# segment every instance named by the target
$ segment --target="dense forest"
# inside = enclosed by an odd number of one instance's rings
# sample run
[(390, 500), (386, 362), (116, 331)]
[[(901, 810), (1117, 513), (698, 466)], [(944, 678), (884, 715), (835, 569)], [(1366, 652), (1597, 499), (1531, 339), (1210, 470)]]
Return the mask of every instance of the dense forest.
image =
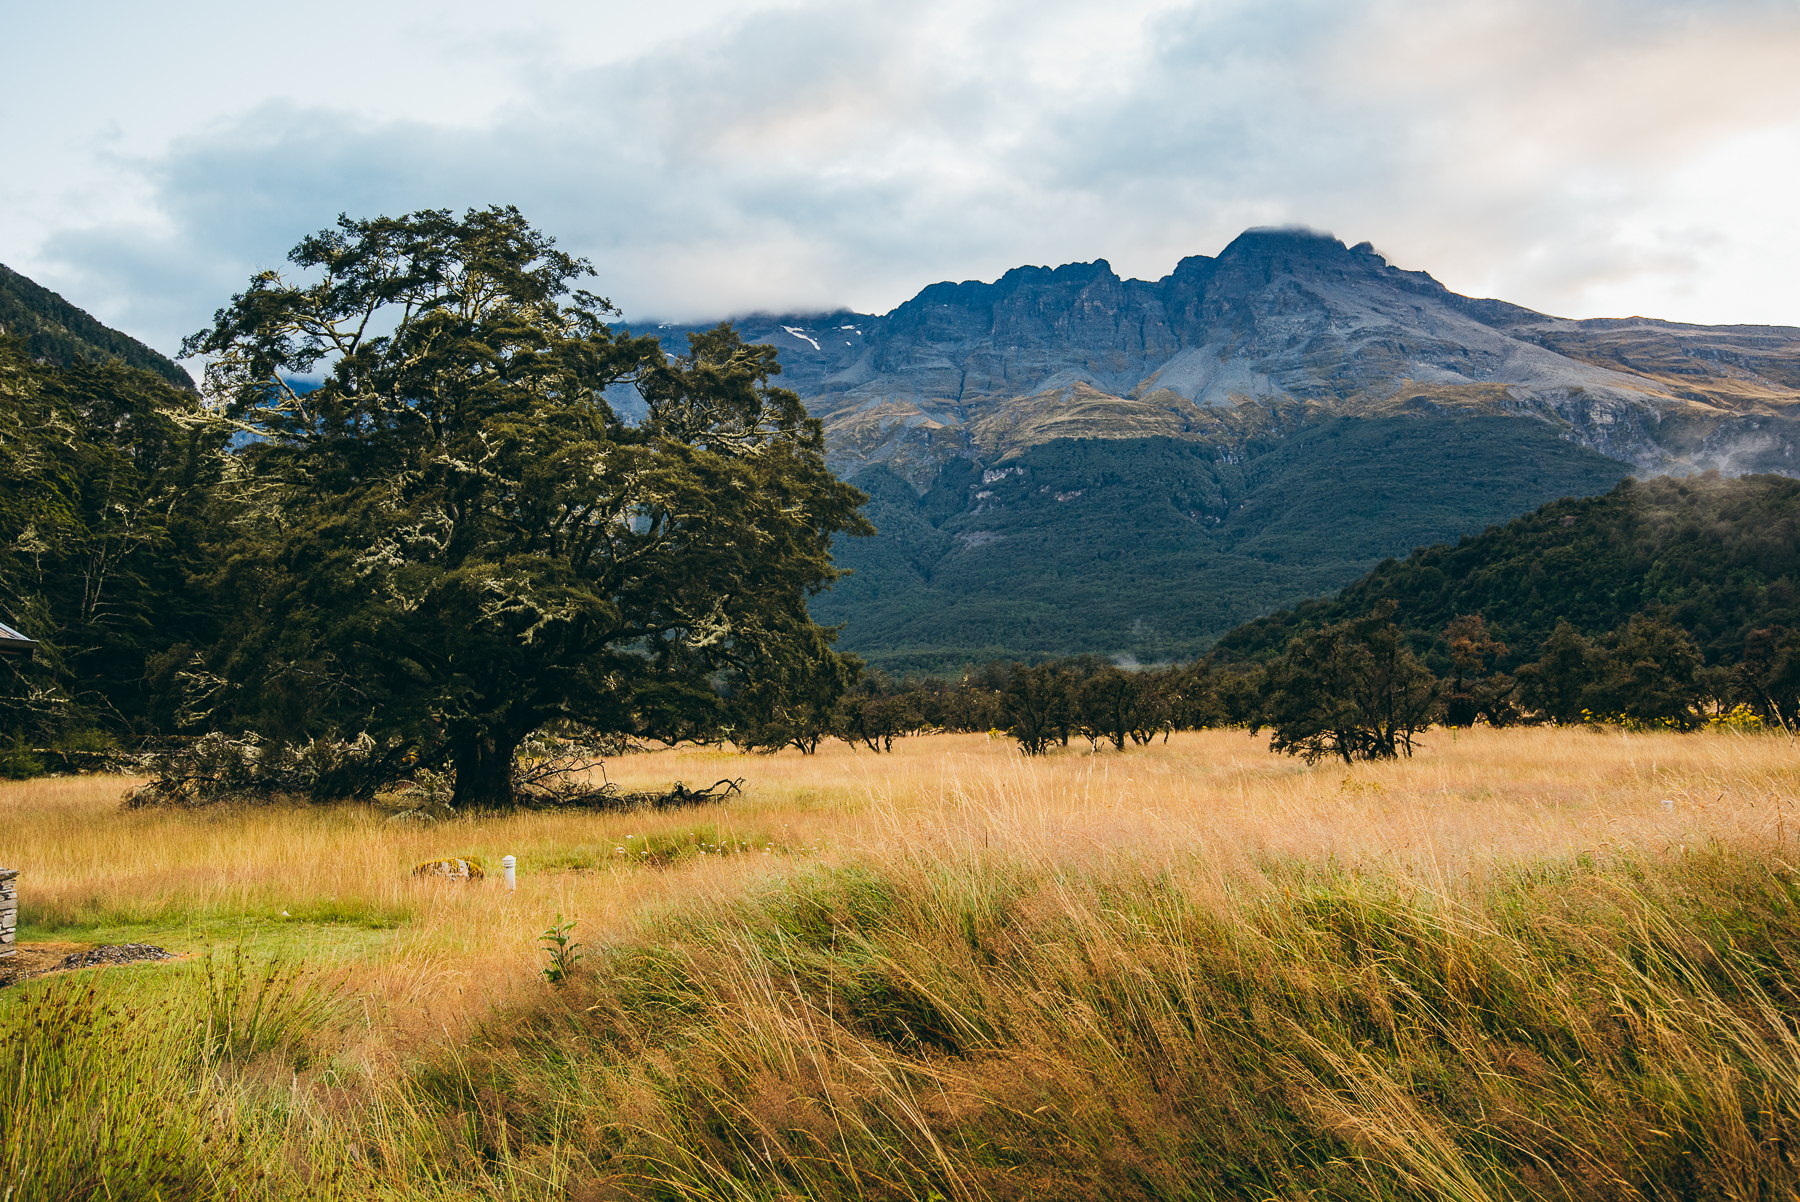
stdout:
[(1456, 538), (1557, 498), (1605, 492), (1626, 473), (1625, 465), (1567, 441), (1549, 424), (1517, 417), (1336, 419), (1256, 440), (1233, 457), (1208, 444), (1171, 439), (1061, 440), (1036, 446), (985, 470), (966, 460), (952, 460), (923, 495), (883, 466), (866, 469), (851, 480), (872, 498), (866, 512), (880, 532), (874, 539), (842, 540), (833, 554), (852, 573), (813, 604), (820, 621), (845, 624), (841, 645), (889, 672), (951, 673), (975, 658), (1037, 660), (1082, 653), (1129, 655), (1144, 663), (1191, 659), (1240, 623), (1298, 599), (1340, 589), (1392, 554)]
[(0, 264), (0, 333), (20, 340), (26, 358), (69, 368), (80, 362), (99, 363), (113, 361), (154, 373), (170, 383), (192, 390), (195, 382), (182, 367), (138, 341), (107, 326), (53, 292)]
[(1242, 625), (1221, 638), (1215, 651), (1226, 658), (1260, 661), (1276, 656), (1300, 632), (1368, 613), (1386, 599), (1396, 603), (1397, 620), (1416, 649), (1441, 666), (1449, 656), (1442, 633), (1458, 615), (1479, 614), (1509, 649), (1499, 662), (1507, 669), (1537, 658), (1562, 622), (1589, 638), (1614, 630), (1639, 613), (1655, 613), (1687, 631), (1711, 665), (1737, 663), (1753, 630), (1800, 625), (1800, 481), (1780, 476), (1723, 477), (1711, 474), (1624, 481), (1602, 496), (1557, 501), (1481, 534), (1417, 550), (1404, 560), (1388, 560), (1332, 598), (1312, 601)]

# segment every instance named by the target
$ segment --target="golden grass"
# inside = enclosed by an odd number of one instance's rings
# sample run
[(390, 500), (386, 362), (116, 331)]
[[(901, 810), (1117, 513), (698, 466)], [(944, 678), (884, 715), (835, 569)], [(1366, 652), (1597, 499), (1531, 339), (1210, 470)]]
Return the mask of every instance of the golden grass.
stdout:
[[(1413, 760), (1349, 768), (1270, 756), (1264, 738), (1233, 731), (1196, 732), (1121, 753), (1069, 749), (1035, 761), (986, 736), (919, 737), (882, 756), (835, 744), (810, 757), (686, 749), (620, 758), (608, 770), (628, 790), (745, 776), (746, 796), (722, 807), (657, 813), (473, 815), (420, 827), (368, 807), (122, 812), (123, 781), (90, 778), (0, 785), (0, 863), (21, 868), (23, 937), (122, 937), (146, 930), (177, 952), (241, 939), (342, 971), (361, 1014), (331, 1063), (367, 1084), (349, 1119), (314, 1100), (294, 1141), (338, 1149), (383, 1138), (427, 1168), (393, 1175), (397, 1197), (432, 1181), (486, 1181), (496, 1193), (558, 1197), (567, 1173), (624, 1194), (692, 1194), (741, 1190), (746, 1180), (726, 1150), (669, 1153), (664, 1184), (645, 1186), (643, 1146), (708, 1138), (718, 1122), (776, 1148), (796, 1130), (844, 1144), (839, 1162), (757, 1152), (799, 1194), (831, 1197), (873, 1173), (966, 1197), (1023, 1195), (1027, 1178), (993, 1177), (980, 1149), (952, 1144), (966, 1135), (1057, 1143), (1060, 1188), (1130, 1170), (1177, 1191), (1206, 1107), (1170, 1110), (1169, 1088), (1225, 1090), (1244, 1073), (1293, 1096), (1320, 1139), (1364, 1148), (1382, 1173), (1435, 1181), (1438, 1196), (1510, 1196), (1459, 1176), (1467, 1133), (1431, 1127), (1414, 1081), (1357, 1044), (1359, 996), (1402, 1054), (1430, 1067), (1448, 1039), (1480, 1065), (1484, 1004), (1458, 984), (1486, 972), (1509, 1006), (1531, 1008), (1557, 955), (1599, 956), (1597, 974), (1625, 972), (1577, 933), (1548, 953), (1499, 930), (1485, 906), (1534, 866), (1687, 864), (1692, 849), (1752, 848), (1757, 863), (1786, 864), (1800, 749), (1784, 737), (1521, 729), (1433, 733)], [(1200, 1013), (1237, 1014), (1242, 990), (1246, 1015), (1287, 1004), (1354, 1010), (1232, 1069), (1191, 1024)], [(1389, 929), (1399, 951), (1333, 964), (1306, 951), (1323, 929), (1296, 892), (1312, 872), (1339, 908)], [(578, 920), (574, 936), (622, 977), (578, 981), (569, 1015), (541, 981), (538, 935), (558, 914)], [(1445, 1035), (1392, 1026), (1392, 1008), (1448, 981)], [(414, 863), (447, 855), (482, 857), (491, 875), (472, 886), (412, 877)], [(1611, 1114), (1586, 1126), (1587, 1146), (1658, 1137), (1660, 1117)], [(1587, 906), (1624, 914), (1608, 880), (1545, 897), (1566, 925)], [(855, 917), (858, 872), (870, 874), (895, 931), (877, 937)], [(467, 1079), (418, 1094), (386, 1092), (422, 1058)], [(1753, 1032), (1728, 1054), (1800, 1081), (1791, 1047), (1762, 1051)], [(1558, 993), (1546, 1024), (1587, 1031), (1587, 1001)], [(552, 1129), (551, 1142), (509, 1152), (514, 1111)], [(926, 1041), (957, 1049), (955, 1064), (913, 1048), (906, 1021), (948, 1024)], [(1506, 1082), (1526, 1051), (1506, 1050), (1469, 1080)], [(825, 946), (794, 947), (817, 911), (828, 916)], [(501, 887), (499, 858), (520, 858), (518, 890)], [(625, 1177), (604, 1150), (629, 1146), (639, 1159)], [(516, 1021), (551, 1032), (504, 1048)], [(1053, 1132), (1039, 1110), (1088, 1116)], [(441, 1134), (474, 1114), (484, 1135)], [(1587, 1055), (1604, 1061), (1615, 1036), (1599, 1033)], [(1680, 1055), (1715, 1055), (1691, 1030)], [(847, 1019), (835, 990), (864, 990)], [(1496, 1107), (1531, 1095), (1493, 1086)], [(690, 1019), (662, 1018), (665, 992)], [(657, 848), (654, 865), (615, 849)], [(459, 1167), (475, 1147), (491, 1169)], [(556, 1064), (590, 1063), (565, 1081)]]
[[(1147, 869), (1178, 863), (1230, 892), (1252, 885), (1271, 859), (1399, 872), (1447, 891), (1527, 860), (1623, 850), (1659, 855), (1705, 838), (1800, 838), (1800, 749), (1787, 739), (1723, 732), (1688, 735), (1529, 728), (1435, 733), (1415, 758), (1381, 765), (1305, 764), (1267, 753), (1265, 738), (1238, 731), (1189, 732), (1120, 754), (1071, 748), (1031, 761), (1009, 741), (972, 734), (905, 739), (881, 756), (833, 742), (811, 757), (789, 751), (766, 757), (690, 747), (617, 759), (608, 770), (626, 790), (745, 777), (746, 796), (723, 807), (622, 815), (551, 813), (470, 816), (423, 826), (389, 822), (386, 812), (364, 807), (121, 811), (125, 780), (91, 777), (0, 783), (0, 862), (20, 868), (24, 938), (153, 927), (174, 951), (246, 935), (277, 949), (299, 933), (312, 960), (355, 964), (361, 987), (435, 1027), (471, 999), (484, 1008), (543, 964), (536, 938), (557, 913), (577, 919), (575, 937), (588, 945), (622, 937), (668, 906), (729, 898), (802, 862), (924, 853), (952, 860), (990, 848), (1032, 866), (1094, 869), (1123, 859)], [(698, 834), (706, 844), (749, 850), (687, 855), (663, 866), (639, 865), (614, 850)], [(475, 886), (413, 878), (414, 864), (447, 855), (482, 857), (490, 876)], [(499, 859), (518, 856), (518, 890), (501, 888)]]
[[(411, 949), (461, 953), (509, 947), (528, 961), (541, 921), (560, 909), (595, 934), (658, 902), (740, 890), (745, 882), (804, 860), (920, 847), (994, 847), (1045, 865), (1128, 855), (1148, 863), (1200, 853), (1230, 873), (1275, 856), (1348, 867), (1385, 865), (1447, 881), (1503, 862), (1621, 848), (1658, 852), (1706, 836), (1785, 836), (1800, 790), (1800, 749), (1785, 739), (1727, 733), (1680, 735), (1533, 729), (1436, 732), (1420, 755), (1390, 764), (1314, 766), (1267, 753), (1263, 739), (1237, 731), (1193, 732), (1120, 754), (1069, 749), (1035, 761), (1020, 757), (1010, 742), (974, 734), (905, 739), (884, 756), (832, 743), (810, 758), (790, 751), (768, 757), (688, 748), (614, 760), (608, 770), (627, 790), (742, 775), (747, 794), (726, 806), (617, 815), (564, 812), (469, 816), (427, 825), (388, 822), (384, 811), (363, 807), (121, 811), (118, 801), (129, 781), (97, 776), (0, 783), (0, 852), (23, 871), (23, 920), (28, 928), (144, 924), (175, 915), (329, 916), (408, 917)], [(613, 849), (692, 832), (752, 853), (687, 857), (664, 867), (637, 867)], [(482, 857), (490, 876), (475, 887), (413, 879), (414, 864), (447, 854)], [(509, 853), (519, 857), (519, 890), (508, 896), (499, 883), (499, 858)]]

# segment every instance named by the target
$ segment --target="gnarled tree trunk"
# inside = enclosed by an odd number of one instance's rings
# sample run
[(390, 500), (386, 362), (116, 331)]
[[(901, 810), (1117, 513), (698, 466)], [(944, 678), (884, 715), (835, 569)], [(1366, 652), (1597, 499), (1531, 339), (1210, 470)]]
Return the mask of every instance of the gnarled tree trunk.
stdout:
[(456, 742), (453, 758), (456, 775), (452, 804), (455, 809), (480, 808), (507, 808), (513, 804), (512, 773), (514, 754), (524, 736), (489, 730), (467, 735)]

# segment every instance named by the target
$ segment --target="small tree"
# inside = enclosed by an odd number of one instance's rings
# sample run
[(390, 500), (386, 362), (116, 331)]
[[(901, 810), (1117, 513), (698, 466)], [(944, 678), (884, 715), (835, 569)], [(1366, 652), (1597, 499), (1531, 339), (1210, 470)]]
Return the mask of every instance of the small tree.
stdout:
[(1184, 669), (1172, 666), (1163, 669), (1139, 674), (1135, 679), (1137, 695), (1131, 728), (1128, 732), (1134, 743), (1146, 746), (1159, 733), (1165, 741), (1178, 726), (1184, 703), (1184, 690), (1190, 677)]
[(1738, 690), (1748, 698), (1767, 723), (1780, 726), (1791, 733), (1800, 732), (1800, 633), (1781, 625), (1751, 630), (1746, 634), (1743, 658), (1734, 675)]
[(1007, 723), (1006, 691), (1010, 684), (1010, 666), (996, 661), (966, 671), (944, 702), (944, 724), (953, 729), (968, 731), (990, 731), (1004, 727)]
[(1584, 694), (1587, 709), (1598, 715), (1623, 717), (1638, 722), (1687, 730), (1703, 723), (1702, 703), (1704, 687), (1699, 677), (1704, 658), (1684, 630), (1661, 617), (1641, 613), (1632, 617), (1625, 628), (1613, 634), (1598, 677)]
[(1563, 725), (1581, 722), (1583, 710), (1590, 700), (1590, 688), (1597, 677), (1604, 659), (1603, 653), (1569, 623), (1560, 619), (1550, 637), (1545, 641), (1540, 659), (1519, 669), (1516, 674), (1522, 704), (1541, 718)]
[(1193, 725), (1256, 726), (1263, 711), (1263, 698), (1268, 689), (1268, 669), (1263, 665), (1233, 665), (1224, 665), (1208, 674), (1205, 692), (1197, 699)]
[(1485, 714), (1493, 723), (1505, 699), (1514, 689), (1514, 683), (1503, 678), (1497, 682), (1484, 679), (1487, 661), (1507, 655), (1507, 647), (1491, 635), (1482, 615), (1459, 615), (1445, 629), (1444, 638), (1449, 648), (1454, 674), (1444, 697), (1444, 719), (1447, 726), (1468, 727)]
[(1069, 676), (1056, 663), (1029, 667), (1013, 664), (1005, 694), (1008, 733), (1019, 742), (1021, 750), (1028, 756), (1044, 754), (1052, 741), (1065, 741), (1074, 722), (1074, 702)]
[(781, 659), (755, 665), (742, 680), (730, 705), (735, 743), (744, 748), (772, 752), (791, 745), (807, 755), (815, 754), (819, 743), (837, 728), (840, 702), (864, 669), (859, 657), (837, 652), (829, 645), (829, 632), (819, 630), (810, 647), (803, 647)]
[(1301, 756), (1310, 764), (1330, 756), (1341, 757), (1345, 763), (1410, 756), (1417, 732), (1428, 726), (1440, 691), (1439, 682), (1404, 644), (1400, 629), (1390, 620), (1396, 605), (1390, 598), (1379, 603), (1370, 614), (1296, 637), (1270, 669), (1265, 721), (1274, 731), (1270, 749)]
[(1540, 716), (1562, 725), (1612, 717), (1687, 730), (1704, 721), (1702, 712), (1706, 686), (1700, 677), (1704, 658), (1684, 630), (1658, 615), (1640, 614), (1595, 644), (1565, 622), (1559, 622), (1538, 661), (1520, 668), (1517, 674), (1521, 701)]
[(1106, 665), (1079, 683), (1074, 696), (1077, 728), (1095, 748), (1102, 737), (1111, 742), (1116, 750), (1123, 751), (1127, 738), (1140, 730), (1139, 714), (1142, 698), (1141, 679), (1112, 665)]
[(913, 690), (892, 687), (883, 675), (863, 688), (846, 693), (839, 703), (834, 719), (834, 729), (840, 738), (853, 745), (860, 741), (873, 752), (891, 751), (893, 740), (918, 731), (924, 724)]

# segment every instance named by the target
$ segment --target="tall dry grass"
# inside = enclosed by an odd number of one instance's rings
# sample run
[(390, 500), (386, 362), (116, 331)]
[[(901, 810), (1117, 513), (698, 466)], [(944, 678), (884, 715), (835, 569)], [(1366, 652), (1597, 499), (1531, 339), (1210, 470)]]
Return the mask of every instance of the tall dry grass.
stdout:
[[(880, 1197), (1088, 1196), (1759, 1197), (1790, 1192), (1798, 1091), (1788, 948), (1795, 933), (1788, 843), (1800, 754), (1776, 737), (1524, 730), (1436, 733), (1415, 760), (1348, 768), (1275, 759), (1243, 732), (1202, 732), (1118, 754), (1023, 758), (980, 735), (908, 740), (883, 757), (832, 746), (814, 757), (660, 753), (610, 765), (627, 788), (746, 775), (747, 796), (718, 812), (470, 817), (418, 830), (362, 809), (119, 813), (114, 782), (27, 783), (0, 792), (0, 861), (23, 867), (26, 934), (207, 915), (241, 919), (278, 948), (284, 932), (306, 931), (308, 955), (330, 959), (334, 933), (388, 925), (341, 956), (350, 1020), (290, 1083), (277, 1142), (313, 1150), (276, 1161), (341, 1195)], [(415, 881), (410, 865), (438, 854), (520, 857), (519, 890)], [(544, 986), (536, 937), (556, 913), (574, 917), (587, 957), (566, 989)]]
[[(556, 813), (468, 817), (422, 827), (388, 823), (382, 811), (360, 807), (214, 811), (118, 810), (125, 781), (91, 777), (0, 783), (0, 860), (26, 869), (24, 922), (42, 933), (170, 921), (202, 915), (408, 921), (453, 951), (471, 950), (460, 930), (528, 954), (543, 906), (591, 915), (590, 930), (656, 900), (723, 888), (813, 855), (876, 854), (918, 842), (993, 846), (1048, 864), (1124, 853), (1140, 859), (1202, 851), (1228, 872), (1275, 856), (1452, 876), (1480, 873), (1493, 863), (1615, 848), (1657, 850), (1711, 834), (1786, 834), (1800, 758), (1786, 740), (1726, 733), (1686, 736), (1533, 729), (1436, 733), (1422, 755), (1392, 764), (1308, 767), (1267, 753), (1262, 739), (1237, 731), (1196, 732), (1129, 752), (1023, 759), (1007, 741), (972, 735), (911, 739), (881, 757), (833, 743), (816, 755), (745, 756), (690, 749), (620, 759), (609, 770), (629, 789), (744, 775), (748, 795), (726, 807), (617, 816)], [(418, 883), (407, 875), (414, 863), (439, 855), (477, 855), (494, 867), (505, 853), (521, 859), (519, 894), (502, 899), (494, 879), (473, 890)], [(753, 855), (687, 856), (646, 874), (614, 849), (700, 833), (705, 843), (754, 848)]]
[[(931, 847), (962, 856), (1000, 850), (1017, 862), (1090, 871), (1122, 860), (1146, 869), (1175, 862), (1226, 892), (1251, 887), (1268, 863), (1285, 859), (1401, 874), (1451, 889), (1523, 860), (1626, 849), (1657, 855), (1707, 837), (1785, 836), (1800, 759), (1786, 740), (1722, 733), (1685, 737), (1522, 728), (1434, 735), (1423, 755), (1394, 764), (1308, 767), (1267, 753), (1263, 739), (1234, 731), (1188, 733), (1122, 755), (1069, 752), (1027, 761), (1008, 742), (977, 735), (904, 740), (887, 756), (830, 744), (817, 755), (744, 756), (696, 748), (619, 759), (608, 768), (627, 790), (745, 776), (747, 797), (724, 808), (623, 816), (540, 814), (471, 817), (417, 828), (365, 807), (183, 812), (119, 810), (123, 782), (87, 777), (0, 785), (0, 861), (25, 870), (21, 918), (28, 938), (155, 925), (172, 950), (197, 950), (218, 930), (280, 949), (298, 933), (313, 960), (350, 963), (379, 1011), (439, 1032), (531, 979), (540, 958), (536, 937), (557, 912), (578, 919), (577, 939), (603, 943), (667, 905), (735, 895), (800, 863)], [(519, 890), (508, 895), (493, 876), (475, 888), (413, 879), (411, 866), (435, 856), (476, 855), (494, 869), (506, 853), (519, 857)], [(632, 862), (644, 843), (681, 854), (653, 868)]]

